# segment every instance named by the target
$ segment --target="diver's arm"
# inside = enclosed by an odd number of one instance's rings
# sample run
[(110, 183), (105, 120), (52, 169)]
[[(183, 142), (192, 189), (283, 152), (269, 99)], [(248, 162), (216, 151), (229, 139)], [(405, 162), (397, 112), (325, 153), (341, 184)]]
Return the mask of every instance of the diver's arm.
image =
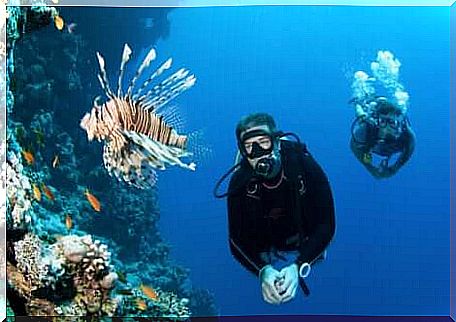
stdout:
[(240, 233), (243, 228), (241, 224), (240, 216), (247, 215), (241, 207), (241, 196), (228, 196), (228, 214), (229, 236), (229, 243), (231, 252), (237, 261), (249, 271), (258, 276), (261, 269), (268, 264), (260, 258), (260, 257), (251, 246), (252, 244), (243, 242), (243, 241), (240, 237)]
[(358, 143), (352, 138), (351, 137), (350, 146), (350, 147), (352, 151), (355, 156), (372, 175), (377, 178), (382, 178), (382, 174), (379, 168), (376, 167), (372, 165), (372, 159), (369, 151), (366, 145)]
[(355, 142), (354, 138), (352, 137), (350, 141), (350, 147), (352, 151), (355, 156), (360, 162), (364, 164), (364, 160), (363, 160), (365, 153), (366, 149), (367, 151), (366, 144), (363, 144)]
[(412, 129), (408, 125), (407, 127), (406, 138), (403, 140), (405, 141), (404, 146), (399, 156), (394, 164), (390, 166), (380, 166), (380, 176), (383, 178), (387, 178), (392, 176), (396, 174), (399, 170), (410, 158), (413, 153), (415, 146), (415, 135)]
[(416, 137), (412, 129), (408, 126), (407, 127), (407, 136), (405, 146), (403, 150), (395, 163), (390, 167), (388, 169), (389, 174), (392, 175), (396, 173), (410, 158), (414, 151), (415, 147)]
[[(311, 264), (322, 254), (329, 244), (335, 233), (335, 219), (334, 202), (329, 182), (325, 174), (322, 169), (313, 158), (308, 158), (309, 162), (306, 163), (307, 175), (308, 173), (307, 183), (310, 205), (302, 205), (307, 209), (301, 213), (303, 217), (307, 215), (313, 217), (316, 225), (311, 231), (307, 239), (301, 241), (300, 254), (297, 260), (298, 268), (304, 263)], [(304, 217), (302, 222), (306, 222)]]
[[(372, 158), (370, 140), (374, 130), (374, 125), (365, 117), (364, 122), (360, 123), (359, 127), (352, 134), (350, 142), (350, 147), (352, 151), (355, 156), (372, 175), (377, 178), (380, 178), (381, 176), (379, 169), (372, 164)], [(359, 139), (355, 139), (356, 136)]]

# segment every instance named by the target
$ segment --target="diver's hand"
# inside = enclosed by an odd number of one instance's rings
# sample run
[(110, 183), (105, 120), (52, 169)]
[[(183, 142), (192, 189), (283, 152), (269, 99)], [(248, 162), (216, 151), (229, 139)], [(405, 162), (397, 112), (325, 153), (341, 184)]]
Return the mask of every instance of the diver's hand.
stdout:
[(271, 304), (281, 304), (281, 297), (278, 292), (276, 288), (276, 281), (280, 280), (282, 277), (280, 273), (270, 265), (268, 265), (262, 269), (260, 273), (260, 278), (262, 290), (263, 298), (265, 301)]
[(383, 159), (385, 160), (382, 160), (380, 165), (380, 169), (379, 169), (383, 177), (389, 177), (393, 175), (397, 172), (398, 168), (397, 169), (397, 164), (395, 164), (391, 166), (388, 164), (388, 160), (387, 159)]
[(388, 169), (388, 159), (385, 159), (381, 160), (380, 164), (379, 169), (381, 172), (386, 172)]
[(281, 303), (286, 302), (294, 298), (296, 294), (297, 287), (299, 283), (299, 279), (298, 268), (297, 264), (293, 264), (284, 268), (280, 272), (283, 276), (283, 280), (281, 284), (278, 285), (278, 291), (281, 296)]

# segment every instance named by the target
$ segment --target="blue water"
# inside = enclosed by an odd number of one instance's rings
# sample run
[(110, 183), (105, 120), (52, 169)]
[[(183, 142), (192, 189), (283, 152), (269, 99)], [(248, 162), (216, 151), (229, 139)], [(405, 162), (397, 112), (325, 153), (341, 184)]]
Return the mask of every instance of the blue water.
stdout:
[[(160, 180), (161, 223), (164, 236), (173, 246), (174, 257), (192, 270), (192, 281), (214, 292), (222, 314), (356, 314), (389, 315), (418, 314), (447, 315), (449, 311), (449, 62), (449, 9), (443, 8), (282, 7), (244, 7), (240, 8), (199, 8), (174, 10), (170, 15), (171, 27), (170, 38), (157, 44), (159, 55), (172, 55), (177, 63), (187, 65), (198, 77), (196, 86), (180, 98), (180, 106), (187, 116), (188, 129), (205, 128), (206, 139), (213, 149), (212, 160), (202, 164), (195, 174), (178, 169), (162, 174)], [(326, 262), (315, 268), (308, 282), (313, 296), (305, 298), (299, 293), (294, 301), (279, 308), (263, 303), (258, 280), (239, 265), (230, 254), (227, 241), (226, 201), (215, 200), (210, 193), (218, 177), (233, 164), (235, 149), (234, 127), (241, 116), (256, 111), (264, 111), (273, 114), (281, 130), (297, 132), (330, 177), (336, 204), (337, 231)], [(417, 136), (416, 150), (410, 162), (393, 178), (382, 181), (374, 180), (350, 153), (348, 143), (353, 112), (346, 103), (350, 96), (350, 80), (346, 75), (360, 69), (368, 71), (368, 64), (382, 48), (390, 50), (402, 61), (401, 80), (411, 96), (410, 117)]]
[[(200, 163), (196, 173), (176, 168), (160, 174), (159, 190), (163, 238), (172, 245), (172, 256), (179, 263), (191, 269), (192, 282), (213, 292), (222, 315), (284, 314), (449, 315), (450, 250), (449, 107), (449, 8), (299, 7), (259, 6), (255, 7), (185, 8), (170, 11), (170, 35), (156, 44), (159, 61), (173, 56), (175, 66), (187, 66), (197, 77), (197, 85), (177, 100), (186, 120), (186, 130), (204, 130), (206, 144), (212, 147), (212, 154)], [(269, 305), (263, 301), (258, 280), (233, 259), (228, 248), (226, 202), (212, 197), (212, 190), (217, 179), (233, 164), (236, 146), (234, 128), (241, 116), (257, 111), (268, 112), (274, 116), (280, 129), (298, 134), (327, 173), (333, 190), (336, 206), (337, 230), (325, 263), (315, 267), (307, 281), (312, 293), (308, 299), (299, 292), (294, 301), (278, 307)], [(372, 178), (351, 153), (348, 145), (353, 112), (349, 105), (351, 76), (357, 69), (367, 71), (378, 50), (391, 50), (402, 61), (401, 80), (411, 97), (410, 118), (417, 137), (416, 149), (412, 158), (395, 177), (380, 181)], [(144, 38), (140, 41), (147, 47), (148, 29), (136, 30), (133, 25), (131, 32)], [(111, 43), (118, 58), (123, 39), (114, 39)]]

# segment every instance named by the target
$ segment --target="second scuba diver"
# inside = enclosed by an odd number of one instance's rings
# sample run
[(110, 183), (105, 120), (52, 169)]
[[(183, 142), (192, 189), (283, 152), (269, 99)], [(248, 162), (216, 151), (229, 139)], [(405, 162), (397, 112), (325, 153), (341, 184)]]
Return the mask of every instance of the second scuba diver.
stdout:
[[(391, 103), (384, 97), (377, 97), (361, 102), (354, 100), (351, 101), (355, 106), (357, 117), (353, 123), (350, 145), (352, 151), (356, 157), (371, 174), (376, 178), (387, 178), (393, 176), (410, 159), (415, 147), (415, 135), (407, 117), (400, 108)], [(374, 157), (376, 157), (381, 160), (376, 163)]]

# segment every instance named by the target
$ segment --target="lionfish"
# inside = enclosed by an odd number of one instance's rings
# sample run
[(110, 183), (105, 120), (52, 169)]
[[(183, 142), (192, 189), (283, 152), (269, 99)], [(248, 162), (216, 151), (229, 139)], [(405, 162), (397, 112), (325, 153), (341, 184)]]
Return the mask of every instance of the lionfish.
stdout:
[(107, 77), (104, 58), (97, 51), (97, 56), (100, 68), (98, 76), (101, 86), (108, 100), (100, 105), (95, 98), (93, 107), (90, 113), (86, 113), (82, 119), (80, 125), (87, 133), (89, 142), (93, 140), (104, 141), (103, 154), (104, 165), (110, 175), (114, 175), (117, 179), (139, 188), (149, 188), (155, 185), (157, 181), (157, 175), (154, 169), (165, 170), (165, 164), (178, 166), (195, 171), (196, 163), (185, 164), (180, 158), (192, 156), (187, 147), (187, 135), (178, 134), (171, 124), (173, 111), (167, 107), (169, 102), (194, 85), (196, 80), (195, 75), (189, 75), (189, 71), (183, 68), (179, 70), (154, 86), (152, 82), (170, 68), (173, 60), (170, 58), (151, 74), (136, 91), (135, 84), (145, 70), (156, 57), (156, 51), (152, 48), (148, 53), (131, 80), (125, 95), (122, 91), (122, 80), (126, 65), (132, 52), (129, 46), (125, 43), (119, 73), (117, 95), (111, 90)]

